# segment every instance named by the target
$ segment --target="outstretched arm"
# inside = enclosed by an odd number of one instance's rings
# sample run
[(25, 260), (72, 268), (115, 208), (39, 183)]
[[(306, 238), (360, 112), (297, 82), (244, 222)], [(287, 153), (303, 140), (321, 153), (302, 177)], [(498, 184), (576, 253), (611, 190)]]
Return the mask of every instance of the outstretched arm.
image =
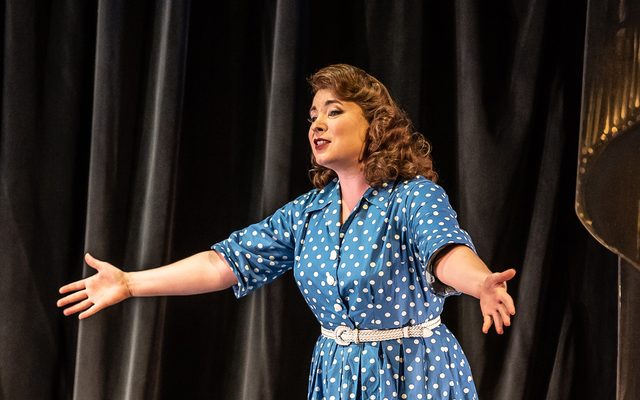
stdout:
[(86, 263), (98, 272), (89, 277), (61, 287), (59, 293), (68, 294), (57, 302), (58, 307), (65, 307), (64, 314), (69, 315), (79, 312), (79, 319), (86, 318), (107, 307), (132, 297), (197, 294), (225, 289), (237, 283), (237, 279), (223, 258), (214, 251), (205, 251), (163, 267), (135, 272), (125, 272), (106, 262), (96, 259), (87, 253), (85, 257)]
[(434, 269), (436, 277), (443, 283), (480, 300), (480, 305), (483, 317), (483, 323), (482, 332), (487, 333), (493, 323), (497, 333), (502, 335), (504, 326), (511, 326), (511, 316), (515, 315), (515, 306), (512, 298), (507, 292), (507, 286), (506, 282), (514, 277), (516, 272), (513, 268), (499, 273), (492, 273), (480, 258), (467, 246), (459, 245), (454, 247), (441, 256), (436, 262)]

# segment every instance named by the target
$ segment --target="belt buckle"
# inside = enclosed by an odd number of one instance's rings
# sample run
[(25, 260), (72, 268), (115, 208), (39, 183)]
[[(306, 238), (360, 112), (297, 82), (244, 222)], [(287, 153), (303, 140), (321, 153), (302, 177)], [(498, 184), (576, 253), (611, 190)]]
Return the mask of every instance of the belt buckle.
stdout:
[(422, 328), (422, 337), (424, 338), (428, 338), (432, 336), (433, 335), (433, 331), (429, 327), (425, 326), (423, 327)]
[(334, 331), (334, 335), (335, 335), (334, 339), (336, 343), (340, 345), (345, 346), (349, 345), (351, 342), (351, 340), (346, 340), (342, 338), (343, 334), (351, 332), (351, 328), (347, 327), (349, 326), (339, 325), (341, 326), (336, 327)]

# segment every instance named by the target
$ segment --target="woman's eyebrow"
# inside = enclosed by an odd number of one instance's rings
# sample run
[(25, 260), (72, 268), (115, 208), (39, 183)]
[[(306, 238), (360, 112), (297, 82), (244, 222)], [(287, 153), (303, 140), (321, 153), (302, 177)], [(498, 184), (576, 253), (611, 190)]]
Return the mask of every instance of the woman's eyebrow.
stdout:
[(335, 104), (334, 103), (342, 105), (342, 104), (339, 100), (335, 99), (330, 99), (325, 102), (325, 106), (327, 106), (331, 104)]
[[(324, 104), (325, 107), (330, 105), (333, 104), (338, 104), (342, 105), (342, 104), (339, 100), (335, 99), (328, 99)], [(317, 110), (316, 106), (314, 105), (310, 108), (309, 112), (311, 112)]]

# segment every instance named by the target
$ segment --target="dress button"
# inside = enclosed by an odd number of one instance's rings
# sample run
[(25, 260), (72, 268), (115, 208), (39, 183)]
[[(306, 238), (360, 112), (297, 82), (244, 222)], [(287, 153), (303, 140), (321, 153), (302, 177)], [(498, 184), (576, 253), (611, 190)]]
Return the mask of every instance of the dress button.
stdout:
[(336, 282), (333, 276), (331, 275), (327, 272), (326, 275), (326, 280), (328, 284), (334, 286)]
[(332, 250), (330, 254), (330, 260), (334, 260), (337, 259), (337, 252), (334, 250)]

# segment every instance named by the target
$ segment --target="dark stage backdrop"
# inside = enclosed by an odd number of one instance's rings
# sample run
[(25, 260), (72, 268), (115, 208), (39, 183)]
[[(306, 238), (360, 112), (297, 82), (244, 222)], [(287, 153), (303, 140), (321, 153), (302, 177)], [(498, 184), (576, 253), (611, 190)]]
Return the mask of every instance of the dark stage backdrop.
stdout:
[(309, 189), (306, 111), (312, 98), (304, 79), (322, 66), (340, 61), (360, 66), (382, 80), (433, 144), (435, 161), (446, 190), (484, 260), (496, 271), (515, 266), (519, 273), (510, 288), (519, 308), (513, 327), (503, 336), (482, 334), (478, 302), (464, 296), (448, 301), (444, 317), (464, 346), (483, 399), (540, 399), (615, 398), (616, 336), (616, 259), (597, 244), (579, 224), (573, 212), (586, 5), (567, 1), (256, 1), (4, 0), (0, 8), (1, 95), (0, 166), (0, 399), (305, 399), (309, 359), (319, 329), (289, 275), (243, 300), (235, 300), (231, 291), (188, 297), (132, 299), (79, 324), (56, 309), (57, 287), (91, 272), (81, 262), (85, 250), (128, 270), (148, 269), (201, 251)]

